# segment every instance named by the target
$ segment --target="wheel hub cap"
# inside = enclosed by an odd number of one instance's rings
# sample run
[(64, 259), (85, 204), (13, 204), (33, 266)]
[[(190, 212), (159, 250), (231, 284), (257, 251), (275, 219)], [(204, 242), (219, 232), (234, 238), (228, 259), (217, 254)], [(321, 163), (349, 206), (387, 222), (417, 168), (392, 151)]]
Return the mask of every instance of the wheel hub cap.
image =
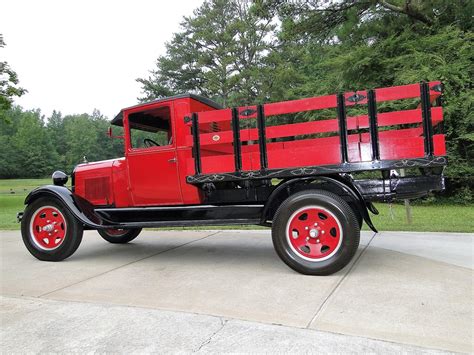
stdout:
[(311, 229), (309, 233), (309, 234), (311, 238), (315, 238), (318, 237), (319, 233), (319, 230), (317, 229)]
[(342, 241), (342, 229), (339, 221), (334, 214), (325, 208), (318, 206), (308, 206), (298, 210), (290, 217), (287, 227), (287, 236), (291, 249), (304, 259), (311, 261), (322, 261), (327, 259), (336, 253), (340, 246)]
[(50, 206), (46, 206), (38, 209), (33, 215), (30, 224), (30, 233), (33, 241), (39, 249), (48, 250), (52, 250), (58, 248), (63, 242), (65, 238), (67, 229), (66, 221), (63, 215), (56, 207)]
[(54, 227), (54, 225), (52, 224), (48, 224), (43, 227), (41, 228), (40, 226), (40, 232), (41, 230), (44, 231), (49, 232), (53, 231)]

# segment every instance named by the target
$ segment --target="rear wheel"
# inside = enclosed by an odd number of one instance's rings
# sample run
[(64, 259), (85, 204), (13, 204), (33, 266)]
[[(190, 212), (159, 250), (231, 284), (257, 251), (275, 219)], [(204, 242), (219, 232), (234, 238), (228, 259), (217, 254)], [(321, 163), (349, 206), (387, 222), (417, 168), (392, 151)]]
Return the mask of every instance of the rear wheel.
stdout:
[(129, 229), (109, 229), (101, 229), (97, 231), (102, 237), (102, 238), (111, 243), (123, 244), (131, 241), (137, 237), (141, 233), (141, 228)]
[(72, 255), (77, 249), (82, 241), (83, 231), (83, 226), (69, 211), (61, 201), (55, 198), (47, 197), (43, 197), (34, 201), (26, 207), (22, 220), (21, 229), (23, 242), (32, 255), (40, 260), (47, 261), (60, 261)]
[(284, 201), (274, 216), (272, 227), (272, 238), (275, 249), (280, 258), (291, 268), (303, 274), (316, 275), (328, 275), (338, 271), (348, 264), (355, 254), (359, 244), (360, 236), (360, 227), (354, 212), (344, 200), (337, 195), (323, 190), (309, 190), (294, 194)]

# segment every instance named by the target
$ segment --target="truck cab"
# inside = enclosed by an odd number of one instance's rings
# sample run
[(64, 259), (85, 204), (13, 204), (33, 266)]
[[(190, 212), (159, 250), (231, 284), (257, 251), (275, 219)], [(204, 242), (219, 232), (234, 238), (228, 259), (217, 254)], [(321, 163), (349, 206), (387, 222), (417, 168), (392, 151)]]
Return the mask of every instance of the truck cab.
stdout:
[(190, 129), (185, 123), (185, 117), (189, 117), (191, 112), (199, 112), (220, 109), (218, 104), (208, 99), (192, 94), (186, 94), (167, 98), (123, 109), (110, 123), (123, 129), (124, 157), (100, 162), (80, 164), (74, 169), (74, 193), (82, 197), (96, 206), (109, 207), (128, 207), (193, 204), (201, 202), (199, 189), (186, 183), (186, 161), (192, 158), (192, 148), (185, 139)]

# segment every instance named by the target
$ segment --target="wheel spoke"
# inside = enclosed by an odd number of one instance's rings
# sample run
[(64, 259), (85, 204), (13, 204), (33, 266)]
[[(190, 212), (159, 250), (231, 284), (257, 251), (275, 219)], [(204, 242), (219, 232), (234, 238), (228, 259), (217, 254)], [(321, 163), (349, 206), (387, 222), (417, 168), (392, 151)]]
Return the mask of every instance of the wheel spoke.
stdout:
[(319, 258), (322, 256), (321, 249), (322, 245), (319, 243), (315, 244), (311, 244), (310, 249), (311, 249), (310, 256), (314, 258)]
[(337, 247), (339, 240), (339, 238), (338, 237), (326, 236), (321, 242), (321, 244), (329, 247), (331, 251), (335, 249)]
[(293, 233), (291, 232), (296, 231), (298, 235), (297, 241), (303, 238), (305, 238), (307, 233), (305, 233), (306, 229), (305, 229), (307, 225), (308, 224), (298, 218), (294, 218), (290, 224), (289, 229), (290, 236)]
[(298, 238), (293, 240), (293, 244), (297, 249), (301, 249), (301, 247), (306, 246), (308, 244), (306, 239), (307, 238), (303, 236), (299, 236)]

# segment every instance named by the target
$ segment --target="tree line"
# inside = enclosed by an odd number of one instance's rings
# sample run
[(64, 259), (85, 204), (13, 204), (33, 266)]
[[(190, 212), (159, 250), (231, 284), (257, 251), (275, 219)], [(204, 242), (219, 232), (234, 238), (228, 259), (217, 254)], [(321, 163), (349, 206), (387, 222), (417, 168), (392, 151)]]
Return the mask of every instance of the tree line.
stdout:
[(0, 120), (0, 178), (33, 178), (50, 176), (54, 170), (61, 170), (71, 173), (75, 165), (86, 161), (93, 161), (123, 156), (123, 141), (118, 139), (109, 139), (107, 132), (109, 121), (99, 111), (95, 111), (91, 114), (69, 115), (64, 116), (60, 113), (54, 111), (50, 117), (44, 117), (39, 110), (24, 110), (20, 107), (15, 106), (7, 112), (8, 121)]
[[(472, 199), (474, 164), (474, 99), (474, 35), (473, 28), (474, 2), (467, 0), (311, 0), (304, 1), (273, 0), (206, 0), (191, 16), (183, 18), (180, 30), (174, 34), (166, 46), (166, 52), (159, 56), (148, 77), (136, 79), (142, 86), (142, 93), (138, 100), (142, 102), (186, 92), (196, 93), (210, 98), (227, 107), (301, 98), (347, 91), (415, 83), (421, 80), (441, 80), (444, 85), (444, 131), (446, 135), (449, 161), (446, 174), (450, 179), (451, 192), (467, 199)], [(122, 141), (104, 139), (107, 121), (98, 111), (90, 115), (71, 115), (62, 117), (58, 112), (45, 119), (38, 111), (26, 111), (15, 107), (6, 111), (6, 116), (10, 123), (0, 122), (0, 144), (8, 148), (1, 153), (0, 177), (41, 176), (50, 172), (53, 166), (69, 169), (86, 155), (89, 160), (122, 155)], [(310, 120), (308, 115), (298, 115), (287, 118), (289, 122)], [(38, 147), (37, 152), (25, 154), (30, 147)]]

